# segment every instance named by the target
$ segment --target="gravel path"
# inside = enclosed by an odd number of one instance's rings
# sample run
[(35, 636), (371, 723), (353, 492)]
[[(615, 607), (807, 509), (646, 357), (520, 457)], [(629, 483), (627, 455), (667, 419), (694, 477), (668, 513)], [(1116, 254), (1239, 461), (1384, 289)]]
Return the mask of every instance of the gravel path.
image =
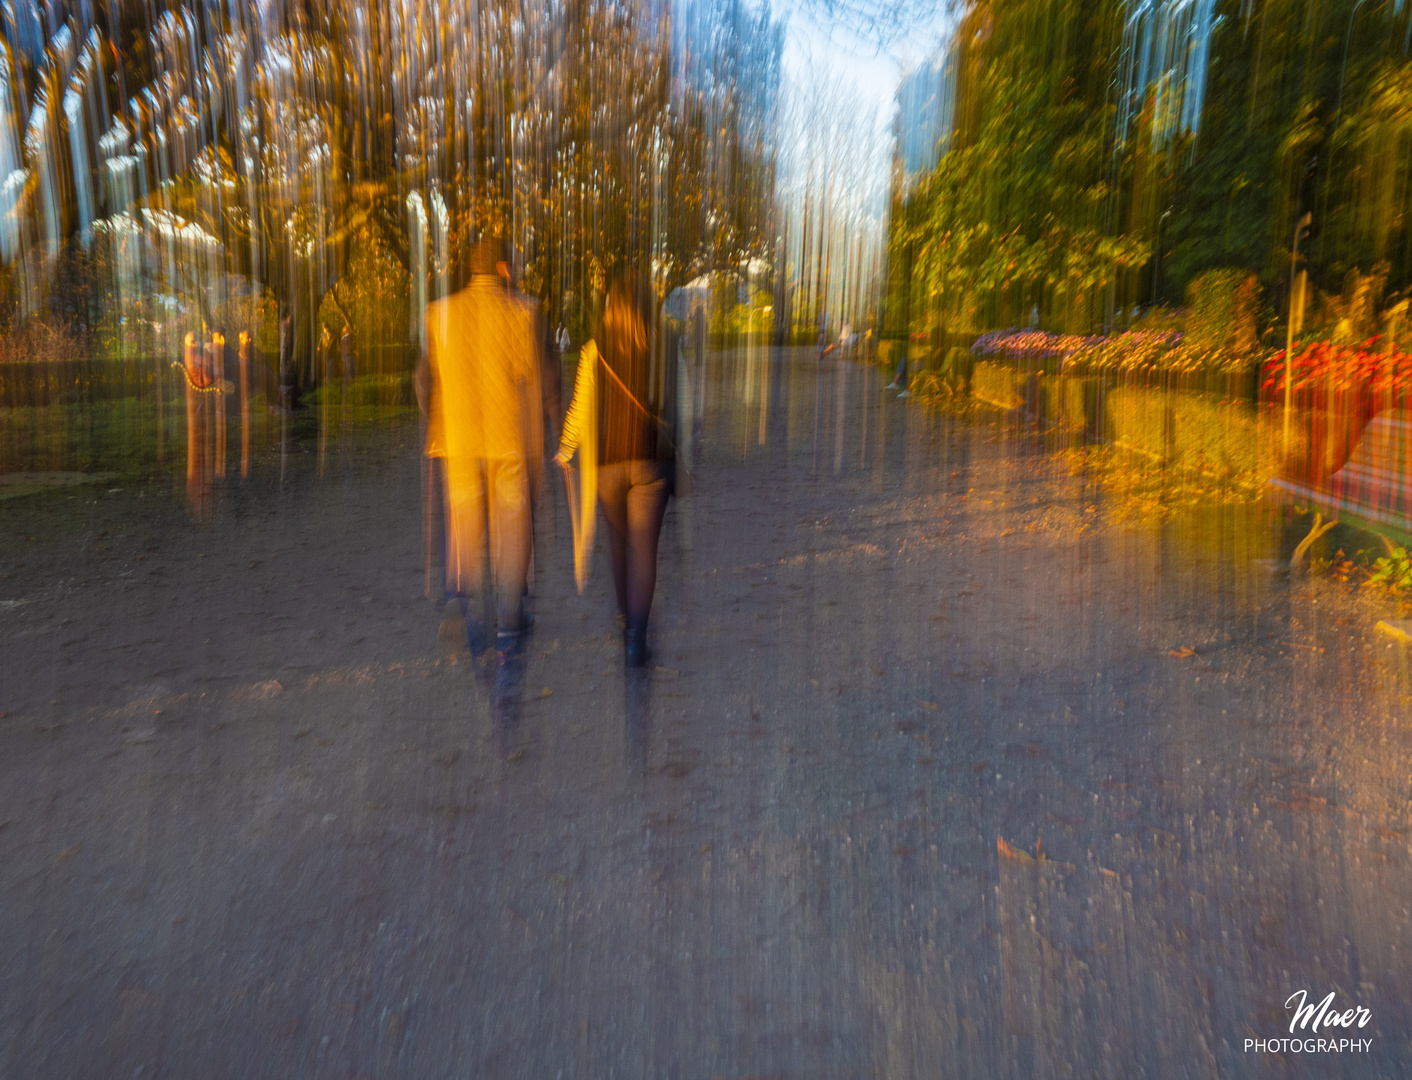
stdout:
[[(1400, 1076), (1412, 1052), (1412, 880), (1407, 657), (1373, 630), (1377, 611), (1330, 582), (1291, 582), (1274, 571), (1286, 539), (1269, 511), (1226, 509), (1160, 522), (1126, 521), (1031, 437), (892, 399), (875, 370), (798, 353), (714, 358), (694, 496), (669, 511), (653, 630), (654, 669), (624, 674), (601, 558), (586, 596), (575, 593), (562, 491), (541, 507), (535, 629), (523, 657), (483, 664), (437, 650), (437, 610), (424, 596), (417, 424), (394, 421), (342, 442), (319, 477), (315, 449), (258, 458), (251, 482), (219, 490), (209, 520), (193, 521), (180, 484), (62, 490), (6, 500), (0, 516), (0, 1077), (873, 1077)], [(1245, 1039), (1289, 1037), (1287, 997), (1299, 990), (1370, 1010), (1367, 1053), (1247, 1053)]]

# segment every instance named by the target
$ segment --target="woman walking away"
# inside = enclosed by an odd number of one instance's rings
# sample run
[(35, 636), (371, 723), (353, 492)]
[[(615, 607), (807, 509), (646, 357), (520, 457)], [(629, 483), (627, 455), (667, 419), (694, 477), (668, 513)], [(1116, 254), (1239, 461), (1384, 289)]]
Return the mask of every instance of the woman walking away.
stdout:
[(648, 619), (656, 584), (658, 541), (668, 499), (672, 492), (675, 456), (673, 433), (676, 397), (675, 354), (655, 331), (655, 305), (647, 282), (630, 274), (618, 279), (609, 290), (598, 335), (581, 350), (573, 399), (566, 417), (556, 462), (568, 472), (568, 463), (577, 449), (583, 478), (578, 493), (569, 495), (576, 515), (575, 546), (576, 573), (580, 590), (584, 588), (592, 540), (595, 495), (607, 526), (619, 617), (624, 627), (625, 660), (629, 667), (643, 666), (648, 658), (646, 643)]

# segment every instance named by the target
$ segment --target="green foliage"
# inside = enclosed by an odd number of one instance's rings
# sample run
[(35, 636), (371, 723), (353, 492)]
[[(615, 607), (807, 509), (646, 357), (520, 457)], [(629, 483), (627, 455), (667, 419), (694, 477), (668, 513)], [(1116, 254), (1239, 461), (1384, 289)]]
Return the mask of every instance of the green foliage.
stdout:
[(237, 345), (242, 331), (250, 334), (255, 347), (266, 354), (278, 353), (278, 307), (273, 297), (267, 293), (243, 295), (232, 298), (213, 313), (214, 328), (223, 331), (229, 345)]
[(770, 294), (762, 290), (755, 290), (748, 303), (739, 303), (729, 306), (718, 306), (711, 316), (709, 330), (717, 334), (768, 334), (773, 326), (773, 299)]
[(1143, 237), (1117, 234), (1108, 228), (1111, 163), (1106, 152), (1111, 111), (1106, 102), (1107, 47), (1121, 27), (1121, 6), (1105, 3), (1064, 15), (1064, 46), (1055, 51), (1049, 4), (1030, 0), (1014, 4), (975, 7), (959, 34), (974, 42), (962, 63), (957, 131), (926, 186), (898, 210), (901, 234), (893, 239), (894, 260), (902, 247), (913, 265), (910, 302), (914, 330), (939, 325), (958, 331), (1022, 321), (1033, 304), (1048, 324), (1087, 330), (1119, 270), (1139, 266), (1150, 248)]
[(1187, 286), (1187, 301), (1190, 308), (1183, 345), (1194, 352), (1214, 352), (1228, 350), (1238, 355), (1250, 355), (1257, 347), (1256, 325), (1260, 295), (1258, 281), (1253, 273), (1241, 269), (1224, 268), (1207, 271)]
[[(1132, 305), (1169, 304), (1189, 295), (1195, 352), (1246, 355), (1284, 340), (1271, 330), (1286, 317), (1294, 222), (1308, 211), (1313, 222), (1297, 258), (1319, 295), (1349, 298), (1353, 273), (1365, 279), (1381, 265), (1390, 311), (1362, 321), (1397, 326), (1408, 310), (1398, 306), (1412, 289), (1412, 62), (1404, 45), (1412, 36), (1412, 5), (1335, 0), (1313, 6), (1305, 0), (1218, 3), (1199, 125), (1191, 132), (1170, 126), (1170, 83), (1158, 82), (1134, 122), (1117, 123), (1112, 90), (1134, 42), (1123, 37), (1132, 6), (1107, 0), (1081, 5), (1025, 0), (1005, 4), (973, 0), (952, 41), (957, 80), (954, 132), (932, 176), (893, 207), (888, 288), (888, 332), (977, 331), (1027, 324), (1035, 307), (1046, 330), (1089, 334), (1097, 325), (1127, 326)], [(1317, 306), (1310, 317), (1334, 330), (1340, 317)]]
[(1379, 586), (1396, 591), (1403, 591), (1412, 588), (1412, 558), (1404, 547), (1399, 546), (1393, 548), (1390, 556), (1377, 559), (1367, 585)]
[(1212, 38), (1206, 100), (1198, 136), (1184, 144), (1173, 162), (1167, 296), (1207, 268), (1236, 265), (1254, 268), (1266, 288), (1287, 288), (1294, 221), (1305, 211), (1312, 213), (1311, 233), (1301, 248), (1301, 260), (1320, 292), (1338, 292), (1349, 270), (1389, 260), (1398, 288), (1412, 280), (1412, 247), (1407, 225), (1412, 140), (1412, 65), (1404, 51), (1412, 11), (1405, 5), (1338, 0), (1315, 6), (1303, 0), (1269, 0), (1249, 7), (1227, 2)]

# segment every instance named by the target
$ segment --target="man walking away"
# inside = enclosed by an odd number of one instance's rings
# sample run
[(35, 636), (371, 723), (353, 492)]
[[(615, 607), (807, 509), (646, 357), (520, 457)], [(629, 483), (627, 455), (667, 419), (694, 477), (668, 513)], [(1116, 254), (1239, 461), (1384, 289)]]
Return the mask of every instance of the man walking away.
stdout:
[(486, 581), (485, 558), (488, 541), (490, 570), (489, 584), (496, 600), (498, 636), (504, 641), (524, 635), (530, 623), (523, 603), (532, 555), (532, 511), (543, 468), (542, 332), (537, 302), (511, 290), (503, 240), (486, 238), (473, 248), (470, 283), (461, 291), (426, 306), (426, 353), (418, 372), (418, 398), (429, 417), (426, 454), (442, 460), (445, 522), (445, 574), (446, 618), (463, 617), (472, 650), (480, 646)]

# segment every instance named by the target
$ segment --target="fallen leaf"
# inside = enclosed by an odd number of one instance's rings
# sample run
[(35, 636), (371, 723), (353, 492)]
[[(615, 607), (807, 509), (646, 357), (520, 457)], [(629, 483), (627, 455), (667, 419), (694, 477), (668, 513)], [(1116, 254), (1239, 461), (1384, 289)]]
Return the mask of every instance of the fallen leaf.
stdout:
[(938, 703), (931, 701), (919, 699), (915, 699), (915, 704), (927, 710), (938, 710), (939, 706)]
[(1046, 748), (1036, 743), (1028, 744), (1007, 744), (1004, 749), (1007, 757), (1024, 759), (1047, 760), (1050, 755)]
[(1006, 859), (1022, 863), (1030, 863), (1034, 861), (1034, 857), (1022, 849), (1017, 848), (1010, 844), (1001, 837), (997, 837), (997, 847), (1000, 857)]
[(1190, 658), (1196, 655), (1195, 649), (1187, 646), (1184, 646), (1169, 650), (1169, 655), (1175, 658), (1182, 659)]
[(1272, 799), (1267, 800), (1276, 808), (1287, 811), (1305, 811), (1326, 809), (1329, 801), (1324, 797), (1305, 792), (1297, 792), (1292, 794), (1288, 801)]
[(70, 858), (78, 854), (82, 848), (82, 843), (63, 849), (59, 853), (57, 858), (61, 860)]

